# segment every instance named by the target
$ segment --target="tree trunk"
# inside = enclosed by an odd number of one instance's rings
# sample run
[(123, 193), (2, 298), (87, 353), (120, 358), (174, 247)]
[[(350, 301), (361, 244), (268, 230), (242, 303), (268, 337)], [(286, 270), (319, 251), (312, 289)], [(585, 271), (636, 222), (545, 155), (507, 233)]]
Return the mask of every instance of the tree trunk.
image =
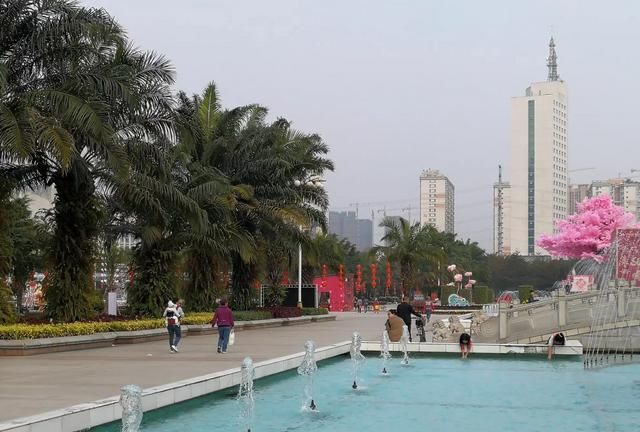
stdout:
[(205, 248), (194, 250), (189, 258), (187, 266), (188, 266), (189, 279), (185, 287), (184, 293), (186, 302), (190, 311), (196, 311), (200, 312), (207, 311), (212, 311), (215, 307), (216, 300), (221, 294), (217, 288), (221, 284), (217, 277), (219, 273), (215, 258), (211, 256)]
[(51, 284), (45, 292), (46, 310), (48, 316), (57, 321), (71, 322), (86, 319), (95, 314), (91, 303), (95, 297), (93, 280), (94, 270), (94, 245), (101, 213), (98, 208), (93, 179), (82, 161), (75, 161), (66, 174), (58, 173), (55, 178), (56, 194), (54, 211), (55, 225), (52, 248), (53, 265), (51, 275)]
[(253, 306), (255, 298), (256, 297), (252, 289), (252, 285), (256, 279), (257, 273), (257, 268), (255, 264), (245, 262), (238, 254), (234, 253), (232, 257), (232, 263), (233, 267), (232, 272), (232, 302), (235, 308), (239, 310), (249, 310)]
[(165, 239), (152, 245), (142, 245), (134, 252), (135, 278), (133, 285), (128, 292), (127, 298), (130, 309), (133, 314), (147, 316), (160, 316), (169, 300), (177, 300), (177, 286), (180, 280), (176, 274), (176, 264), (177, 254), (172, 240)]

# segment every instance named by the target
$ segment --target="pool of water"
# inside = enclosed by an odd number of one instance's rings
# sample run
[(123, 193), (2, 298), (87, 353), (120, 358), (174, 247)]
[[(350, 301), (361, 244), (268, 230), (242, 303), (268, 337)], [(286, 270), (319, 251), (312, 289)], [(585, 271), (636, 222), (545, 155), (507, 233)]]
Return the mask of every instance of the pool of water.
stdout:
[[(389, 376), (381, 376), (381, 361), (370, 354), (361, 371), (358, 390), (352, 390), (351, 363), (346, 357), (321, 362), (316, 376), (314, 397), (318, 407), (318, 412), (303, 412), (302, 407), (303, 381), (294, 371), (255, 381), (256, 392), (254, 432), (313, 431), (337, 432), (363, 430), (368, 432), (381, 431), (396, 432), (414, 430), (445, 431), (572, 431), (602, 431), (635, 432), (640, 430), (640, 365), (634, 364), (585, 371), (580, 360), (555, 360), (551, 362), (524, 357), (510, 358), (495, 358), (477, 357), (466, 360), (449, 357), (413, 358), (408, 366), (401, 366), (398, 354), (388, 363)], [(240, 431), (239, 407), (234, 388), (146, 414), (141, 432), (210, 431)], [(97, 432), (119, 432), (119, 425), (114, 424), (92, 429)]]

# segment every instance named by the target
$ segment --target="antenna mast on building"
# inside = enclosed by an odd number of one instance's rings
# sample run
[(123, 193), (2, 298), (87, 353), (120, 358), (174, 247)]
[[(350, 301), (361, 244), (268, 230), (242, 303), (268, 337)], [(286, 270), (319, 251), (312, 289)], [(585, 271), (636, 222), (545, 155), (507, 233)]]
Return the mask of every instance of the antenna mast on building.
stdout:
[(503, 255), (504, 237), (504, 224), (503, 219), (504, 215), (503, 211), (504, 207), (503, 192), (504, 186), (502, 180), (502, 169), (500, 164), (499, 167), (499, 171), (498, 182), (496, 186), (498, 206), (497, 211), (497, 250), (495, 251), (497, 255)]
[(558, 74), (557, 67), (557, 55), (555, 49), (555, 44), (552, 36), (549, 43), (549, 55), (547, 59), (548, 73), (548, 81), (557, 81), (560, 79)]

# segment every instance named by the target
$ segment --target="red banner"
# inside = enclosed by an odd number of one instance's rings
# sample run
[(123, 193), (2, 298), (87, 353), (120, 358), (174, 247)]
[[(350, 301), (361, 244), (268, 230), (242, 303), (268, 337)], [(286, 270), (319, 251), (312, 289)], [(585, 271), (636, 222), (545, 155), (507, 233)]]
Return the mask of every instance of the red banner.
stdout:
[(362, 267), (359, 263), (356, 267), (356, 279), (355, 283), (356, 293), (360, 293), (362, 286)]
[(617, 232), (618, 247), (617, 254), (617, 278), (628, 282), (630, 286), (640, 287), (640, 228), (629, 228), (627, 229), (619, 229)]
[(385, 283), (385, 295), (389, 296), (389, 292), (392, 286), (392, 275), (391, 264), (387, 261), (385, 272), (386, 272)]

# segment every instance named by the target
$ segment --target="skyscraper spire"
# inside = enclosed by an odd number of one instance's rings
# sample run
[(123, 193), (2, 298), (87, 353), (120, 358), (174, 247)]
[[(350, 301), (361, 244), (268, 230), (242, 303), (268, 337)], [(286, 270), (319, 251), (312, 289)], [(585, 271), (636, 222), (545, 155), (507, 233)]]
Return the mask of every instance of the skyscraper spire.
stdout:
[(557, 70), (557, 55), (555, 49), (555, 44), (552, 36), (549, 43), (549, 55), (547, 59), (548, 73), (548, 81), (559, 81), (559, 76)]

